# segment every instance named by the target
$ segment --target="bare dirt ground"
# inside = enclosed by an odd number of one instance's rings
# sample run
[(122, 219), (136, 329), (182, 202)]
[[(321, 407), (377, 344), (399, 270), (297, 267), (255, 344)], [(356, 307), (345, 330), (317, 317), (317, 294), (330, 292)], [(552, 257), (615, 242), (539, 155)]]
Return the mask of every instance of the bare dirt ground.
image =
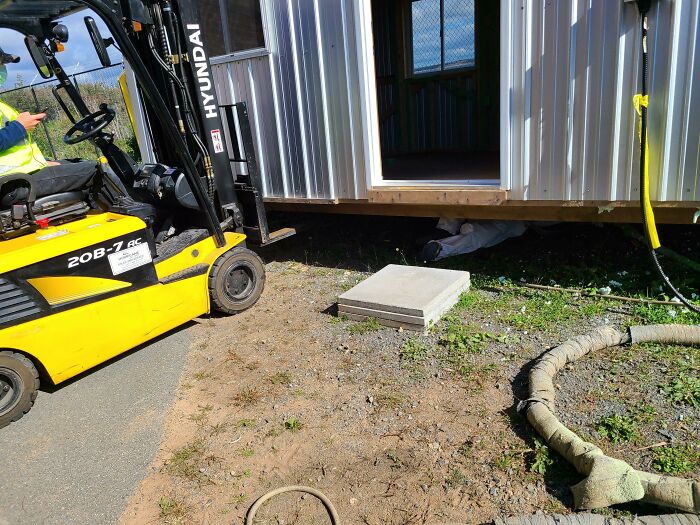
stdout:
[[(203, 318), (195, 329), (189, 364), (168, 417), (166, 437), (148, 475), (122, 517), (122, 523), (241, 523), (252, 501), (272, 488), (292, 484), (311, 485), (325, 492), (337, 506), (344, 523), (407, 525), (446, 522), (482, 523), (508, 515), (572, 511), (568, 486), (581, 478), (534, 437), (514, 407), (523, 394), (528, 363), (553, 345), (603, 323), (616, 326), (655, 321), (698, 322), (698, 318), (673, 306), (648, 307), (603, 301), (555, 291), (533, 291), (518, 286), (522, 280), (588, 289), (613, 283), (621, 294), (658, 296), (656, 285), (640, 255), (642, 248), (612, 227), (564, 226), (552, 233), (535, 232), (478, 255), (460, 257), (440, 265), (473, 271), (474, 288), (443, 321), (424, 335), (340, 319), (333, 310), (337, 296), (388, 262), (414, 263), (415, 237), (428, 228), (427, 222), (392, 219), (327, 218), (286, 246), (264, 251), (268, 274), (266, 291), (257, 306), (237, 316)], [(694, 382), (700, 357), (696, 349), (622, 348), (592, 357), (560, 377), (562, 419), (609, 452), (642, 467), (696, 477), (700, 474), (698, 385)], [(259, 524), (327, 524), (320, 504), (294, 494), (280, 497), (263, 509)], [(697, 242), (683, 230), (671, 230), (680, 250), (697, 256)], [(602, 258), (607, 249), (619, 254), (612, 260)], [(681, 284), (696, 288), (696, 281), (685, 279)], [(615, 512), (639, 512), (634, 505)], [(597, 244), (598, 250), (575, 250)]]

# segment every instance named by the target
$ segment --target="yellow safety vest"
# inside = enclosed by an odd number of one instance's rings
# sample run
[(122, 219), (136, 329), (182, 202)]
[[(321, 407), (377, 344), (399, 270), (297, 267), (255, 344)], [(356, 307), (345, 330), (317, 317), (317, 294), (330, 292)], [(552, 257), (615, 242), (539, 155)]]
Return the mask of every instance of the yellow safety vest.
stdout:
[[(32, 140), (28, 132), (27, 138), (20, 143), (7, 150), (0, 152), (0, 178), (15, 173), (21, 173), (30, 174), (44, 168), (48, 165), (42, 153), (38, 147)], [(0, 115), (2, 128), (9, 122), (16, 120), (19, 114), (15, 109), (0, 100)]]

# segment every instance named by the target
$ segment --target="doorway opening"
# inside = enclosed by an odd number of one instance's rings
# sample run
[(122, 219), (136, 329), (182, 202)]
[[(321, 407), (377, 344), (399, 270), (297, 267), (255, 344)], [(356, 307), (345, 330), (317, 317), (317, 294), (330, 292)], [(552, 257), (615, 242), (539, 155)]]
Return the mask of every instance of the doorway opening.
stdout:
[(500, 27), (500, 2), (492, 0), (372, 0), (372, 9), (375, 67), (383, 177), (384, 182), (397, 184), (442, 183), (472, 185), (498, 185), (500, 181), (499, 153)]

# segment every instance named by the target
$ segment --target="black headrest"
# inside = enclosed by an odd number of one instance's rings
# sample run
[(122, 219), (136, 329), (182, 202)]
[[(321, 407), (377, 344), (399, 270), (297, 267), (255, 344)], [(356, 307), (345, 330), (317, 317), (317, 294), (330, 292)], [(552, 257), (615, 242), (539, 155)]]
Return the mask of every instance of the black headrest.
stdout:
[(36, 199), (36, 189), (34, 184), (30, 175), (22, 173), (12, 173), (14, 174), (4, 175), (0, 177), (0, 194), (4, 186), (9, 183), (19, 181), (23, 182), (25, 186), (29, 187), (29, 195), (27, 201), (33, 203)]

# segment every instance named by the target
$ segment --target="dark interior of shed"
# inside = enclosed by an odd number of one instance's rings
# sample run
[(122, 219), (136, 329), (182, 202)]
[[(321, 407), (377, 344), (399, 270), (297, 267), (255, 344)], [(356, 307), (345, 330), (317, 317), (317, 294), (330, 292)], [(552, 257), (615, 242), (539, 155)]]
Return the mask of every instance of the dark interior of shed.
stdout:
[(491, 0), (373, 0), (372, 6), (379, 121), (384, 180), (431, 181), (463, 181), (469, 184), (491, 184), (499, 181), (499, 139), (500, 15), (499, 2)]

